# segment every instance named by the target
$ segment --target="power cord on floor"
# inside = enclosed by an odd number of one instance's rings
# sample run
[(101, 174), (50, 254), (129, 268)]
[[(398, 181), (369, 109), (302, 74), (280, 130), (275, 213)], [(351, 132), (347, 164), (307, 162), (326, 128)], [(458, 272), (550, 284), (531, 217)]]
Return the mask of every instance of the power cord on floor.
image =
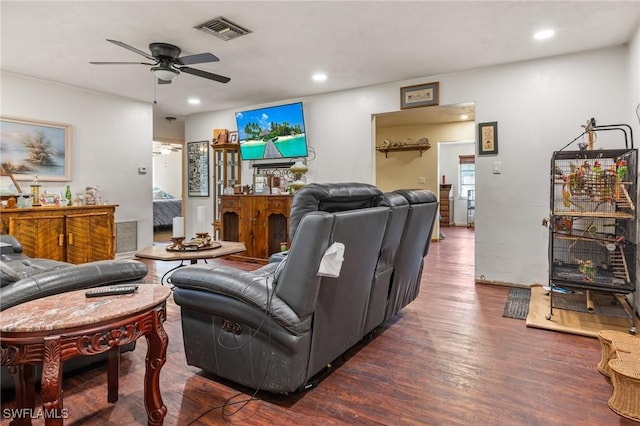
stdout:
[[(231, 400), (243, 394), (241, 391), (232, 396), (227, 398), (222, 405), (214, 406), (209, 409), (192, 421), (187, 424), (187, 426), (190, 426), (204, 417), (213, 411), (218, 409), (222, 409), (222, 413), (223, 419), (228, 420), (227, 418), (235, 414), (247, 405), (250, 401), (258, 401), (262, 399), (256, 397), (259, 390), (255, 390), (255, 392), (247, 399), (235, 402), (231, 402)], [(225, 409), (236, 404), (243, 404), (230, 414), (225, 413)]]

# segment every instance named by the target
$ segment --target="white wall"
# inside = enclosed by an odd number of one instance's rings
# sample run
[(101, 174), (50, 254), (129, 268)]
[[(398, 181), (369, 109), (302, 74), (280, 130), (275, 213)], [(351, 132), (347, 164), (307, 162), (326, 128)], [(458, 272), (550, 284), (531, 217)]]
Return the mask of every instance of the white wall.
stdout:
[[(499, 156), (481, 157), (476, 160), (477, 203), (476, 224), (476, 278), (492, 281), (525, 284), (546, 282), (548, 233), (540, 224), (549, 211), (549, 162), (553, 151), (561, 148), (581, 132), (580, 125), (593, 116), (602, 124), (617, 123), (628, 120), (628, 49), (624, 46), (578, 54), (430, 77), (303, 98), (308, 136), (317, 154), (309, 169), (307, 180), (328, 182), (347, 181), (374, 182), (375, 152), (372, 140), (371, 114), (398, 111), (399, 87), (431, 81), (440, 81), (440, 105), (475, 102), (477, 122), (498, 121)], [(185, 125), (186, 140), (210, 139), (212, 128), (235, 129), (234, 112), (245, 108), (188, 116)], [(607, 135), (599, 135), (598, 147), (620, 147), (620, 142)], [(210, 206), (211, 200), (187, 199), (187, 211), (195, 211), (194, 205), (205, 203)], [(502, 161), (502, 175), (492, 175), (492, 161)], [(249, 171), (246, 166), (243, 175), (247, 179)], [(251, 105), (245, 109), (262, 106)]]
[(182, 198), (182, 189), (183, 183), (182, 178), (183, 174), (182, 167), (182, 161), (183, 151), (181, 150), (176, 152), (172, 152), (168, 154), (161, 154), (153, 156), (153, 187), (156, 187), (178, 198)]
[(640, 139), (640, 118), (636, 114), (636, 109), (640, 103), (640, 28), (639, 26), (629, 46), (629, 98), (631, 115), (629, 118), (629, 122), (633, 124), (634, 134), (639, 135), (635, 137)]
[[(30, 78), (2, 71), (1, 78), (1, 114), (4, 116), (71, 124), (71, 182), (42, 182), (43, 188), (64, 190), (68, 183), (73, 193), (83, 192), (86, 186), (98, 185), (110, 204), (118, 204), (116, 211), (116, 221), (139, 219), (138, 244), (140, 248), (152, 244), (152, 213), (151, 190), (152, 176), (151, 172), (152, 150), (152, 105), (65, 85)], [(138, 175), (137, 166), (145, 166), (148, 171), (146, 175)]]
[(164, 117), (162, 113), (154, 113), (153, 122), (153, 134), (154, 140), (163, 142), (182, 143), (184, 142), (184, 117), (174, 117), (176, 120), (167, 120), (165, 115)]

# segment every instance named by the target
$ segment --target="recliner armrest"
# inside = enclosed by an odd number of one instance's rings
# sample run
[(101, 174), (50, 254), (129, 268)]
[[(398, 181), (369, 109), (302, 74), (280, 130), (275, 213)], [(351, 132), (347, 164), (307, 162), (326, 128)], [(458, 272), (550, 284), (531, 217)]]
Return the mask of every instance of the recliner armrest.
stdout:
[(65, 292), (109, 284), (142, 280), (147, 275), (148, 270), (145, 264), (135, 260), (121, 259), (119, 260), (107, 260), (91, 262), (42, 272), (20, 280), (3, 287), (0, 292), (0, 311), (19, 304), (35, 299)]
[(288, 250), (280, 252), (276, 253), (273, 253), (269, 258), (269, 263), (277, 263), (281, 262), (285, 259), (288, 254)]
[(2, 254), (13, 253), (22, 253), (23, 248), (19, 241), (13, 236), (8, 234), (0, 234), (0, 243), (4, 244), (1, 251)]
[[(253, 272), (240, 270), (232, 267), (224, 266), (200, 265), (194, 265), (187, 268), (182, 268), (174, 272), (171, 277), (171, 284), (175, 285), (178, 289), (193, 290), (222, 295), (241, 301), (267, 313), (277, 321), (287, 327), (293, 324), (298, 324), (301, 320), (293, 309), (289, 306), (274, 293), (273, 273), (266, 273), (259, 269)], [(188, 299), (180, 299), (180, 306), (203, 309), (195, 300), (192, 307)], [(216, 307), (211, 305), (211, 313), (215, 313)]]

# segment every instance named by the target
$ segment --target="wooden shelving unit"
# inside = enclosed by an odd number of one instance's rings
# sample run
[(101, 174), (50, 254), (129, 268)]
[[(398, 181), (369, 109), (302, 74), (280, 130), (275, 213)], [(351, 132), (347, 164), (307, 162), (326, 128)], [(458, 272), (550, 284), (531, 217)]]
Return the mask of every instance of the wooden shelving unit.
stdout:
[(377, 147), (376, 150), (380, 152), (385, 154), (385, 158), (388, 158), (388, 153), (391, 152), (415, 151), (419, 151), (421, 157), (423, 151), (430, 149), (430, 145), (412, 145), (410, 146), (386, 147)]

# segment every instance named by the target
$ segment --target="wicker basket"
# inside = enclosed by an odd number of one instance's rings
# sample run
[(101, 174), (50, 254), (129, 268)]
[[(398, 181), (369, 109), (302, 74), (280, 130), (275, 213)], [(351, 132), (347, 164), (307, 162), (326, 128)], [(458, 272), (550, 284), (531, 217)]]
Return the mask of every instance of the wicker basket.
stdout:
[(609, 360), (609, 367), (611, 371), (611, 378), (614, 388), (613, 393), (608, 402), (609, 407), (618, 414), (624, 417), (640, 422), (640, 358), (635, 361), (616, 359)]
[(613, 359), (620, 359), (632, 361), (636, 360), (640, 362), (640, 337), (628, 334), (624, 332), (611, 330), (600, 330), (597, 335), (598, 339), (601, 343), (602, 353), (601, 359), (597, 366), (598, 371), (608, 377), (612, 376), (609, 366), (609, 361)]

